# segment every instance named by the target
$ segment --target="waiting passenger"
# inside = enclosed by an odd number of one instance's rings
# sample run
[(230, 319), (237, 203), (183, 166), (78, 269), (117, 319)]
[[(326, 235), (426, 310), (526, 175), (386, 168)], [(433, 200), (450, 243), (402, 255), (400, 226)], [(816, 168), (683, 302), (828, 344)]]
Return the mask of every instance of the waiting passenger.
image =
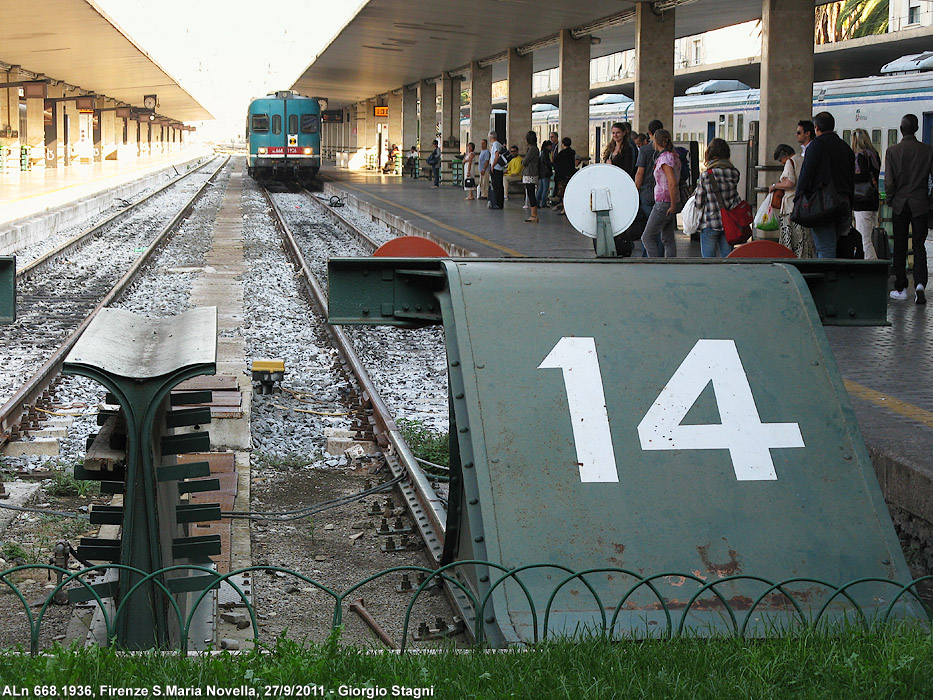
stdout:
[(441, 161), (441, 153), (438, 140), (434, 139), (432, 143), (434, 148), (430, 156), (426, 159), (426, 163), (432, 168), (432, 179), (433, 181), (432, 188), (439, 188)]
[(871, 239), (873, 230), (878, 225), (879, 199), (878, 181), (880, 176), (880, 157), (873, 145), (869, 134), (865, 129), (857, 128), (852, 133), (851, 147), (855, 153), (855, 166), (853, 211), (855, 222), (855, 227), (861, 235), (864, 254), (864, 259), (878, 259)]
[(553, 146), (551, 140), (547, 140), (542, 143), (540, 151), (538, 187), (536, 194), (537, 206), (540, 208), (546, 208), (549, 204), (549, 199), (551, 179), (553, 174), (553, 167), (551, 157), (551, 153)]
[(809, 120), (802, 120), (798, 122), (796, 134), (796, 139), (801, 149), (801, 155), (804, 156), (809, 143), (816, 138), (814, 123)]
[[(660, 120), (654, 119), (649, 122), (646, 143), (639, 150), (636, 166), (635, 184), (639, 192), (640, 209), (647, 222), (654, 207), (654, 194), (655, 188), (654, 169), (657, 153), (652, 142), (653, 134), (664, 127)], [(654, 244), (659, 252), (659, 256), (663, 256), (664, 248), (659, 232), (658, 237)], [(647, 251), (643, 251), (643, 255), (647, 257)]]
[(508, 163), (504, 172), (504, 199), (509, 200), (509, 188), (512, 183), (522, 183), (522, 160), (519, 154), (518, 146), (512, 145), (509, 150)]
[(807, 145), (803, 163), (798, 177), (797, 192), (802, 195), (810, 196), (826, 183), (824, 173), (828, 173), (837, 197), (835, 210), (831, 212), (826, 221), (812, 226), (811, 231), (818, 258), (837, 258), (838, 240), (847, 234), (851, 226), (852, 201), (854, 197), (854, 152), (836, 133), (834, 117), (828, 112), (821, 112), (814, 116), (814, 126), (817, 137)]
[(561, 141), (563, 148), (553, 157), (553, 161), (555, 184), (555, 198), (558, 202), (553, 209), (559, 214), (564, 214), (562, 198), (567, 184), (575, 172), (575, 163), (576, 155), (572, 145), (572, 141), (570, 137), (564, 137)]
[(933, 175), (933, 148), (917, 140), (916, 135), (920, 122), (915, 114), (907, 114), (901, 119), (900, 128), (902, 138), (900, 142), (888, 148), (885, 155), (885, 180), (886, 198), (893, 210), (893, 232), (894, 240), (893, 263), (895, 278), (895, 289), (889, 294), (893, 300), (907, 300), (907, 285), (906, 262), (908, 243), (908, 227), (912, 228), (912, 235), (914, 256), (913, 275), (917, 304), (926, 304), (925, 289), (928, 282), (927, 258), (925, 246), (930, 208), (929, 189), (930, 179)]
[[(793, 210), (797, 181), (803, 161), (803, 156), (797, 153), (790, 145), (780, 144), (774, 152), (774, 159), (784, 165), (780, 180), (769, 188), (769, 193), (781, 192), (779, 204), (781, 231), (779, 240), (780, 244), (792, 250), (798, 258), (815, 258), (815, 251), (810, 230), (792, 221), (790, 217)], [(775, 205), (775, 201), (772, 197), (772, 209)]]
[(527, 151), (521, 159), (522, 163), (522, 180), (525, 190), (527, 205), (530, 209), (530, 216), (525, 221), (531, 223), (538, 223), (537, 188), (540, 169), (540, 154), (537, 144), (537, 134), (533, 131), (528, 131), (526, 137)]
[(481, 139), (481, 149), (479, 153), (478, 166), (479, 179), (478, 186), (478, 199), (487, 199), (487, 195), (489, 186), (490, 178), (489, 168), (490, 156), (488, 148), (488, 143), (487, 139)]
[(616, 122), (611, 126), (611, 137), (603, 153), (602, 161), (620, 168), (634, 178), (637, 152), (630, 138), (630, 126), (626, 129), (626, 123)]
[(476, 182), (474, 176), (475, 144), (471, 142), (468, 142), (466, 152), (463, 158), (463, 183), (464, 189), (467, 193), (467, 200), (475, 200)]
[(677, 206), (679, 197), (679, 175), (681, 168), (679, 156), (674, 150), (670, 132), (663, 129), (659, 129), (653, 133), (653, 146), (657, 152), (653, 173), (655, 182), (654, 195), (654, 204), (641, 239), (648, 257), (660, 257), (662, 253), (657, 243), (657, 237), (660, 236), (663, 247), (663, 258), (677, 258), (675, 235)]
[(504, 197), (503, 184), (503, 177), (505, 168), (507, 163), (503, 155), (506, 150), (504, 146), (499, 142), (495, 131), (490, 131), (489, 136), (490, 172), (492, 185), (490, 190), (492, 197), (488, 203), (489, 209), (502, 209)]
[(721, 212), (721, 208), (731, 208), (740, 198), (737, 190), (740, 174), (730, 161), (731, 153), (728, 143), (721, 138), (713, 138), (707, 148), (705, 155), (705, 169), (699, 174), (695, 196), (695, 205), (700, 213), (699, 225), (701, 254), (703, 258), (727, 257), (733, 248), (726, 240)]
[(408, 168), (411, 178), (416, 178), (417, 174), (419, 158), (419, 154), (416, 146), (413, 145), (408, 154), (406, 160), (406, 167)]

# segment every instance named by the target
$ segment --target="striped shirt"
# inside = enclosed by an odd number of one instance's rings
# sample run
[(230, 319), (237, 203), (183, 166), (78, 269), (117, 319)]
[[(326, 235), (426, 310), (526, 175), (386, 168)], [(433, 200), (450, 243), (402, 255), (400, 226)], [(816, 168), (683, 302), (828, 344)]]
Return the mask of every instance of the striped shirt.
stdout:
[[(715, 168), (701, 172), (697, 184), (695, 195), (695, 206), (701, 211), (699, 230), (707, 228), (718, 230), (724, 230), (720, 208), (720, 201), (726, 209), (731, 209), (740, 199), (737, 189), (740, 175), (739, 171), (734, 167)], [(719, 191), (718, 197), (712, 190), (709, 184), (711, 177), (715, 178)]]

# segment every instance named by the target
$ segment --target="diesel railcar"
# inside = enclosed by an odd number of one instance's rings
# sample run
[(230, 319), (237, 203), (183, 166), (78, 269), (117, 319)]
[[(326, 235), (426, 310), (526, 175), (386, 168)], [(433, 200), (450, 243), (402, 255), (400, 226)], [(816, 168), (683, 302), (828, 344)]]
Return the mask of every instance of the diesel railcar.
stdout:
[(247, 116), (246, 137), (249, 149), (248, 162), (248, 174), (258, 180), (277, 179), (296, 179), (305, 181), (313, 179), (319, 171), (321, 163), (321, 110), (327, 107), (323, 99), (306, 97), (291, 91), (279, 91), (260, 98), (255, 98), (250, 103)]

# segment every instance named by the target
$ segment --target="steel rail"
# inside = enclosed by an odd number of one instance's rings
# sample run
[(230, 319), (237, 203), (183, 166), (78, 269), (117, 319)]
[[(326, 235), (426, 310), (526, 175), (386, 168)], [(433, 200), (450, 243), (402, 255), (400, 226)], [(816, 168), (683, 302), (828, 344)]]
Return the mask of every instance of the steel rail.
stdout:
[(182, 206), (171, 220), (159, 233), (147, 249), (134, 263), (77, 328), (36, 372), (0, 409), (0, 447), (8, 441), (14, 427), (19, 425), (28, 408), (33, 405), (58, 376), (65, 358), (78, 339), (99, 311), (113, 302), (135, 279), (150, 259), (166, 241), (169, 235), (193, 207), (196, 201), (206, 190), (229, 160), (229, 155), (190, 199)]
[[(414, 518), (421, 528), (426, 525), (431, 526), (422, 532), (435, 564), (440, 561), (446, 524), (446, 510), (415, 459), (387, 406), (382, 399), (353, 346), (343, 329), (325, 322), (325, 327), (333, 339), (336, 349), (359, 383), (364, 404), (373, 411), (371, 418), (377, 440), (383, 448), (391, 447), (391, 455), (395, 457), (412, 483), (417, 501), (426, 517), (427, 523), (418, 517)], [(281, 211), (267, 191), (263, 190), (270, 206), (275, 215), (285, 242), (286, 251), (300, 269), (305, 288), (314, 306), (323, 318), (327, 318), (327, 299), (322, 287), (307, 264), (298, 244)], [(360, 235), (362, 240), (368, 240), (367, 245), (374, 245), (373, 241), (357, 230), (354, 235)], [(342, 222), (352, 231), (356, 229), (347, 221)]]
[[(446, 533), (447, 512), (398, 428), (390, 411), (383, 401), (348, 338), (342, 329), (325, 322), (325, 327), (333, 339), (339, 355), (356, 377), (362, 391), (363, 403), (371, 408), (371, 415), (367, 416), (394, 476), (406, 476), (411, 483), (398, 483), (416, 527), (427, 545), (430, 559), (435, 569), (440, 565)], [(309, 298), (324, 319), (327, 315), (327, 300), (320, 285), (307, 265), (281, 211), (265, 188), (264, 193), (282, 231), (286, 250), (300, 270)], [(444, 590), (454, 608), (465, 622), (465, 628), (469, 633), (473, 632), (476, 613), (468, 596), (456, 586), (445, 584)], [(309, 192), (310, 199), (338, 225), (362, 242), (375, 249), (378, 245), (351, 222)]]
[(119, 222), (137, 207), (169, 188), (177, 184), (190, 175), (205, 167), (216, 159), (212, 157), (201, 164), (160, 187), (139, 200), (114, 213), (102, 221), (89, 228), (32, 261), (16, 272), (16, 280), (23, 280), (53, 260), (74, 250), (90, 240), (94, 236), (102, 234), (112, 225)]

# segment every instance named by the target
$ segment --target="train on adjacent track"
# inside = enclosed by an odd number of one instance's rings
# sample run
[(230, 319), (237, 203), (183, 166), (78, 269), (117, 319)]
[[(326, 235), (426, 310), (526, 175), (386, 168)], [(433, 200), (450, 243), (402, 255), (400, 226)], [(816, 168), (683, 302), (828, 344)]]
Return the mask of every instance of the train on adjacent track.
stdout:
[[(933, 72), (909, 73), (814, 83), (813, 89), (813, 113), (828, 111), (835, 116), (838, 134), (849, 143), (853, 128), (862, 128), (867, 131), (882, 158), (887, 147), (900, 140), (899, 125), (901, 117), (908, 112), (916, 114), (920, 122), (922, 139), (929, 144), (933, 138)], [(760, 91), (756, 89), (718, 91), (715, 84), (727, 81), (710, 81), (709, 92), (674, 97), (674, 127), (669, 129), (677, 142), (699, 141), (701, 155), (712, 138), (719, 137), (731, 142), (745, 141), (751, 138), (751, 124), (759, 120)], [(607, 94), (591, 98), (589, 128), (590, 158), (595, 161), (608, 140), (612, 122), (633, 121), (634, 102), (622, 94)], [(532, 122), (540, 141), (554, 131), (560, 132), (558, 107), (535, 105)], [(785, 142), (793, 146), (796, 123), (788, 123)], [(470, 128), (468, 119), (460, 128)], [(807, 119), (811, 115), (802, 114), (799, 119)], [(510, 135), (509, 143), (519, 143)]]
[(284, 179), (309, 181), (317, 175), (321, 165), (321, 111), (326, 108), (326, 101), (320, 98), (306, 97), (292, 91), (279, 91), (251, 101), (248, 109), (246, 129), (246, 139), (248, 146), (248, 174), (257, 180)]

